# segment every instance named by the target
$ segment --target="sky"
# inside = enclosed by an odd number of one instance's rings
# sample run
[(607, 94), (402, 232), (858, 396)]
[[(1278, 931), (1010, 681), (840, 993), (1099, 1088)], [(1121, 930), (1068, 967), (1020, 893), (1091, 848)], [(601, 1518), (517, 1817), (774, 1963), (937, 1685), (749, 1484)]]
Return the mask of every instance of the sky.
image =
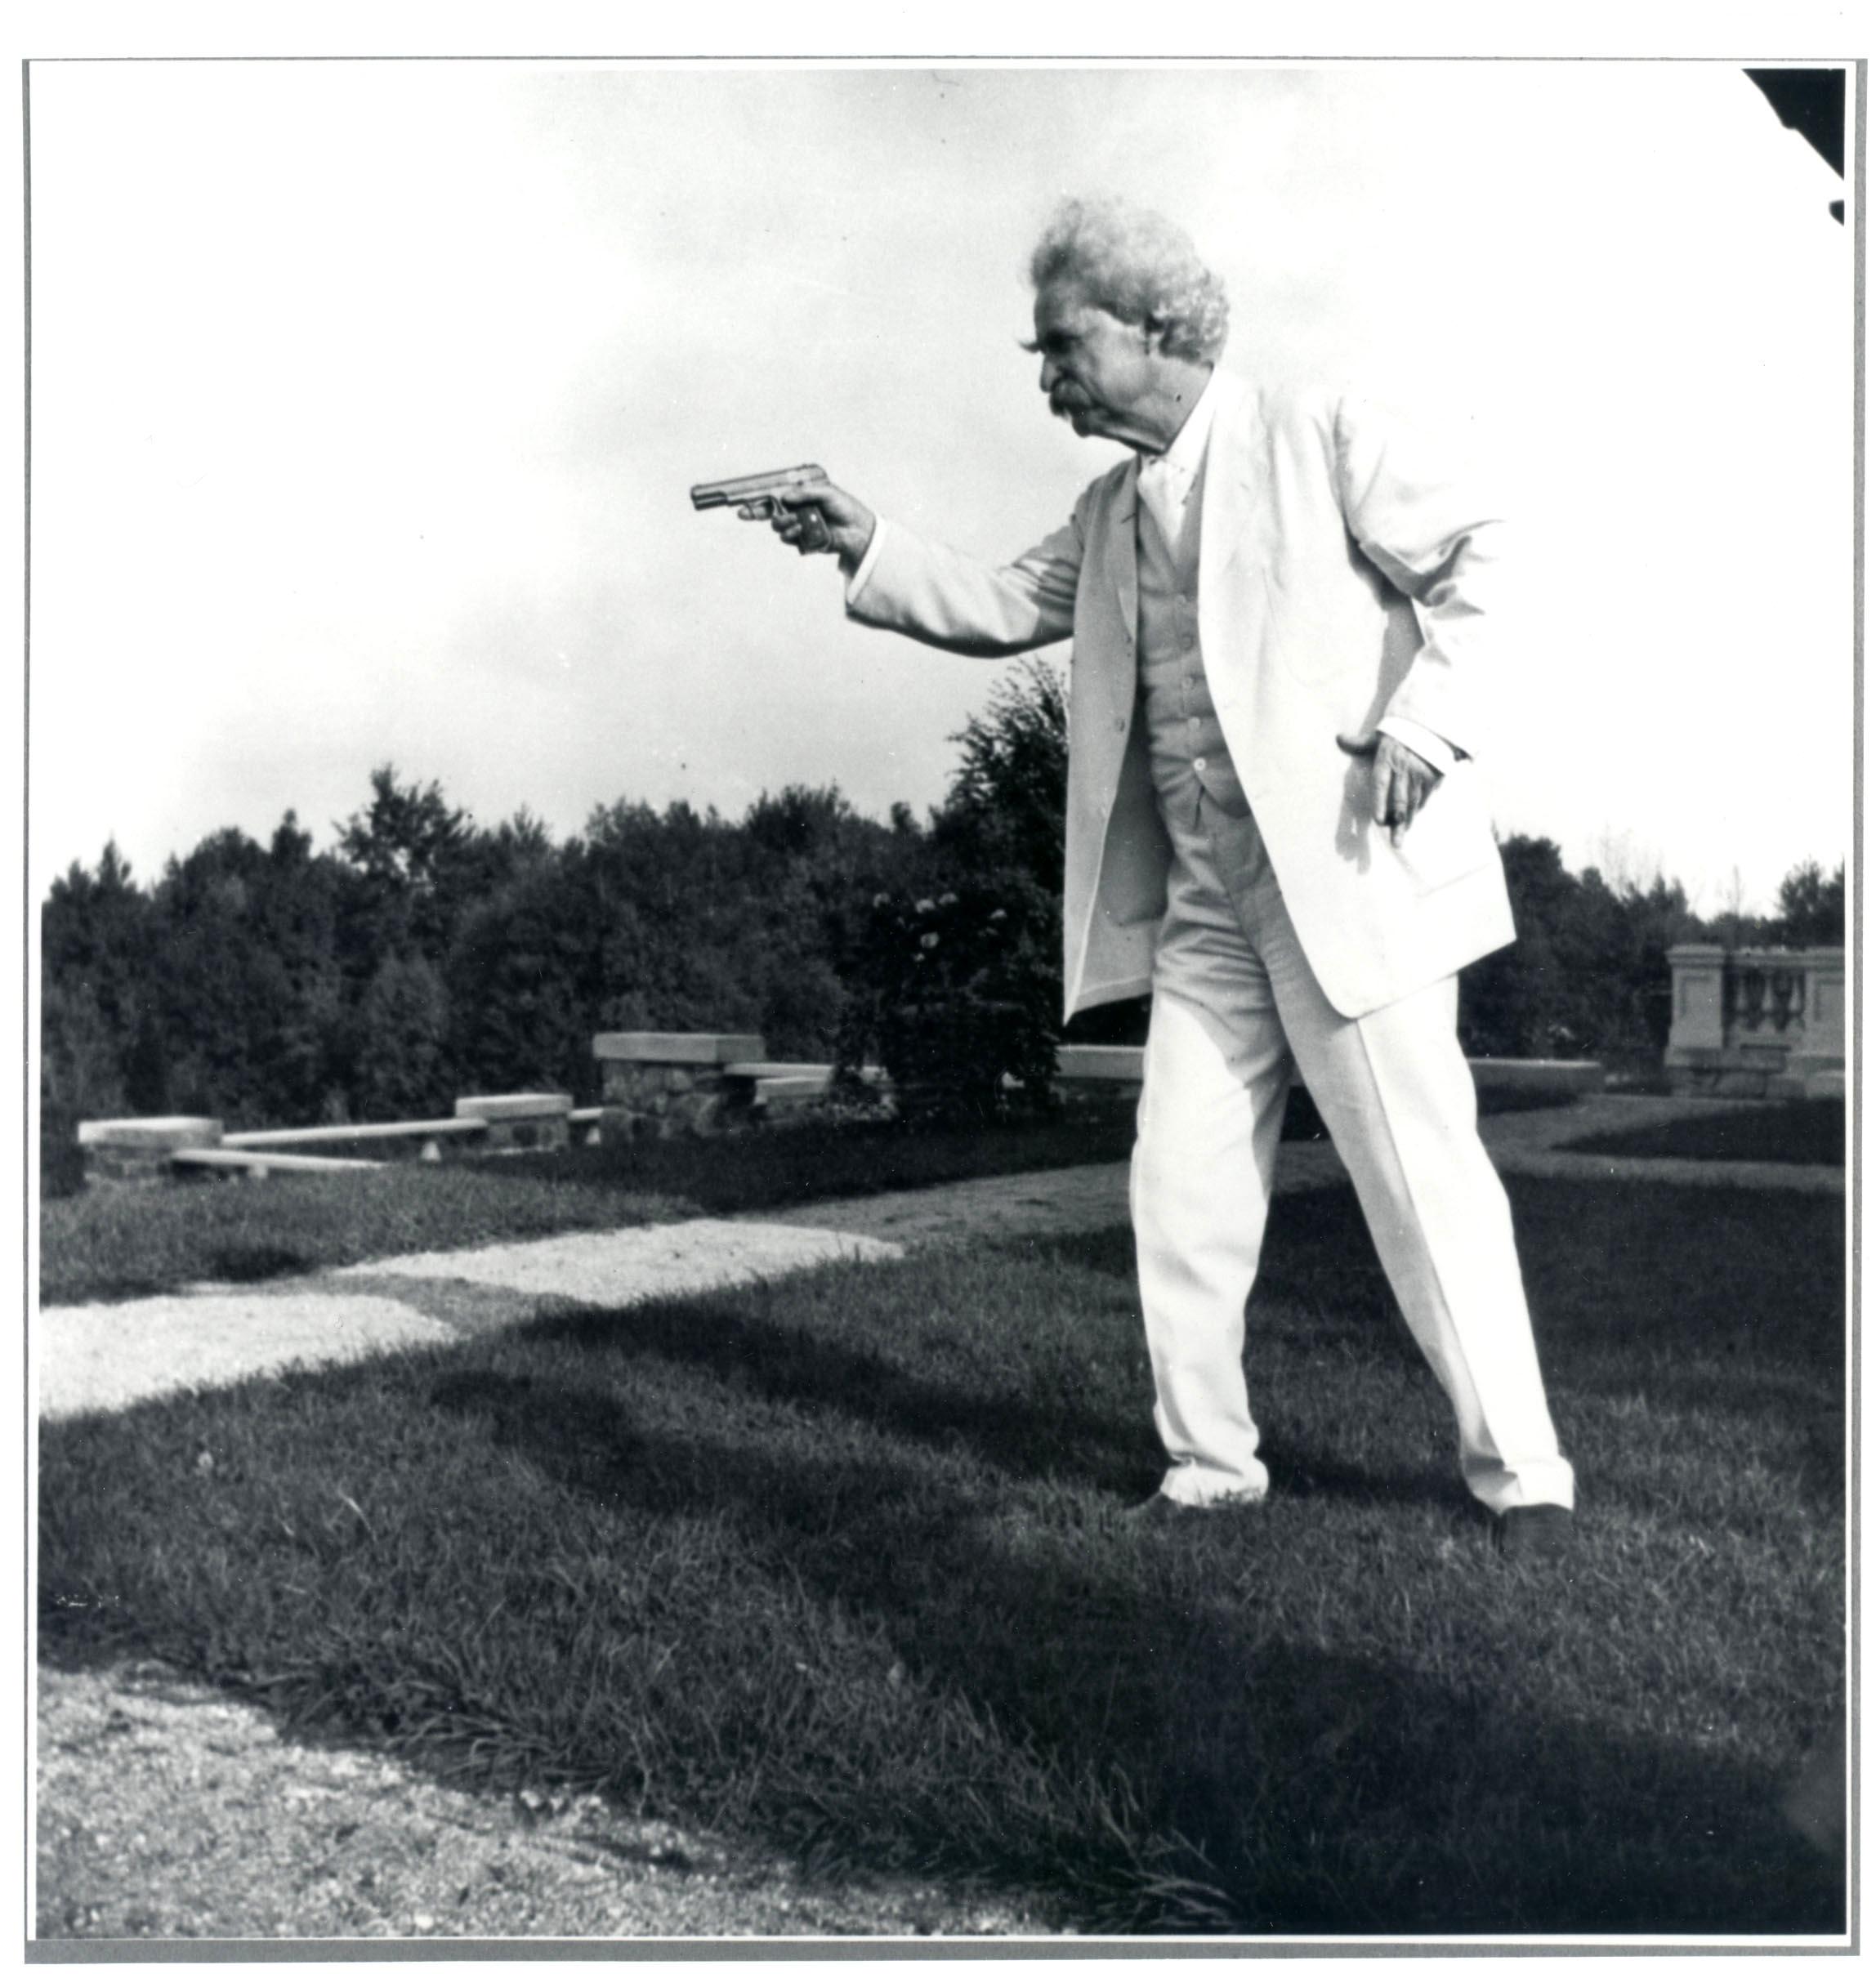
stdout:
[(34, 64), (31, 71), (30, 883), (34, 893), (114, 838), (142, 878), (225, 825), (265, 840), (289, 809), (324, 847), (386, 761), (490, 825), (525, 808), (563, 836), (618, 799), (741, 812), (765, 789), (834, 784), (864, 813), (935, 803), (999, 669), (847, 624), (832, 561), (799, 561), (761, 529), (689, 507), (692, 482), (811, 460), (896, 520), (998, 560), (1041, 538), (1118, 453), (1050, 420), (1028, 355), (1027, 249), (1062, 194), (1116, 190), (1178, 217), (1230, 284), (1235, 311), (1226, 365), (1254, 381), (1306, 377), (1357, 386), (1449, 432), (1516, 522), (1521, 598), (1501, 641), (1485, 766), (1500, 827), (1553, 836), (1572, 865), (1680, 878), (1701, 909), (1768, 906), (1785, 870), (1847, 854), (1852, 811), (1851, 234), (1826, 211), (1844, 187), (1735, 67), (1701, 62), (905, 66), (168, 60)]

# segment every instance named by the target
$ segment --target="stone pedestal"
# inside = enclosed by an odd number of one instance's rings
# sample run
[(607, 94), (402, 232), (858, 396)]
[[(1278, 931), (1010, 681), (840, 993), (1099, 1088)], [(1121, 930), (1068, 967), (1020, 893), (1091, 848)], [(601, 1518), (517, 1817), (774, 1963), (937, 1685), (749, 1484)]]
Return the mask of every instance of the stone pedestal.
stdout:
[(1673, 976), (1673, 1016), (1664, 1061), (1677, 1090), (1693, 1094), (1784, 1097), (1840, 1091), (1845, 1062), (1845, 968), (1842, 949), (1742, 949), (1730, 952), (1710, 945), (1671, 948), (1668, 957)]
[(1063, 1044), (1057, 1047), (1055, 1092), (1065, 1108), (1077, 1112), (1110, 1112), (1137, 1105), (1142, 1079), (1144, 1050), (1141, 1046), (1117, 1045)]
[(765, 1052), (762, 1037), (748, 1034), (679, 1034), (657, 1033), (605, 1033), (595, 1036), (592, 1052), (601, 1066), (604, 1104), (603, 1132), (608, 1138), (707, 1135), (753, 1123), (760, 1114), (753, 1105), (754, 1079), (748, 1074), (731, 1076), (730, 1068), (760, 1063)]
[(144, 1184), (163, 1181), (170, 1176), (170, 1154), (179, 1150), (211, 1149), (221, 1146), (224, 1132), (221, 1119), (172, 1115), (168, 1117), (81, 1121), (78, 1128), (78, 1139), (83, 1152), (86, 1181), (90, 1184)]
[(480, 1141), (479, 1150), (490, 1154), (565, 1149), (569, 1143), (572, 1097), (561, 1093), (543, 1092), (466, 1097), (457, 1100), (454, 1114), (458, 1119), (485, 1120), (488, 1128)]

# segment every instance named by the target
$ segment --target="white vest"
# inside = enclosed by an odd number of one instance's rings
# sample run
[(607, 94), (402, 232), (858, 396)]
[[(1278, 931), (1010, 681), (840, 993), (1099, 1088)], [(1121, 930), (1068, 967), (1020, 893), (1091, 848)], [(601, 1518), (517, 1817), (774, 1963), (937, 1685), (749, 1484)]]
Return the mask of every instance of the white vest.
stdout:
[(1172, 548), (1143, 500), (1137, 520), (1140, 702), (1155, 791), (1162, 813), (1171, 822), (1195, 825), (1200, 788), (1228, 815), (1242, 818), (1250, 812), (1217, 714), (1204, 667), (1199, 633), (1199, 489), (1195, 486), (1177, 550)]

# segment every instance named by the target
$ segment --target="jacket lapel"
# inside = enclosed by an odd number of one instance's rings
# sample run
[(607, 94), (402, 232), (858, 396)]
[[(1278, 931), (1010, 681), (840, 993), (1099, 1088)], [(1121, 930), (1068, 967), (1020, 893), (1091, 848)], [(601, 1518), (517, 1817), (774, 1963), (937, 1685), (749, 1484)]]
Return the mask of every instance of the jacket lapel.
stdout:
[(1121, 636), (1114, 641), (1106, 682), (1115, 713), (1123, 720), (1131, 720), (1137, 682), (1136, 645), (1138, 617), (1137, 535), (1138, 462), (1137, 456), (1128, 463), (1106, 520), (1105, 549), (1120, 622)]
[(1199, 608), (1200, 636), (1214, 702), (1221, 709), (1238, 700), (1248, 680), (1244, 661), (1261, 647), (1274, 518), (1271, 489), (1262, 467), (1266, 450), (1257, 395), (1234, 377), (1222, 376), (1220, 400), (1208, 449), (1202, 494)]
[(1208, 444), (1201, 498), (1201, 588), (1222, 578), (1250, 546), (1261, 520), (1263, 503), (1258, 500), (1253, 480), (1259, 450), (1252, 427), (1256, 408), (1249, 391), (1235, 378), (1220, 373), (1218, 401)]

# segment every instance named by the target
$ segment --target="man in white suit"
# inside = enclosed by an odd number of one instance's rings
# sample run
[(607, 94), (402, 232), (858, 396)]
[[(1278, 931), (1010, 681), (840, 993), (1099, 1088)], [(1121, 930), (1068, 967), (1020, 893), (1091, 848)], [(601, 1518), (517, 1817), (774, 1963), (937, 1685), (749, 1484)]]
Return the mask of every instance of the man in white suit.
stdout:
[(1171, 1520), (1260, 1501), (1269, 1485), (1244, 1378), (1244, 1311), (1259, 1258), (1287, 1087), (1299, 1070), (1346, 1164), (1405, 1317), (1455, 1408), (1463, 1477), (1512, 1553), (1549, 1553), (1570, 1541), (1574, 1482), (1547, 1409), (1504, 1193), (1477, 1137), (1474, 1087), (1455, 1035), (1457, 970), (1514, 936), (1496, 842), (1474, 779), (1474, 674), (1494, 663), (1499, 526), (1413, 434), (1357, 400), (1325, 392), (1252, 390), (1215, 368), (1229, 320), (1223, 288), (1177, 227), (1115, 202), (1068, 202), (1032, 257), (1041, 388), (1078, 434), (1117, 439), (1135, 454), (1086, 489), (1067, 525), (1009, 565), (994, 569), (913, 536), (833, 486), (792, 494), (773, 525), (800, 551), (840, 556), (850, 615), (955, 652), (998, 656), (1073, 637), (1064, 918), (1065, 1012), (1152, 991), (1132, 1188), (1140, 1284), (1168, 1473), (1143, 1512)]

